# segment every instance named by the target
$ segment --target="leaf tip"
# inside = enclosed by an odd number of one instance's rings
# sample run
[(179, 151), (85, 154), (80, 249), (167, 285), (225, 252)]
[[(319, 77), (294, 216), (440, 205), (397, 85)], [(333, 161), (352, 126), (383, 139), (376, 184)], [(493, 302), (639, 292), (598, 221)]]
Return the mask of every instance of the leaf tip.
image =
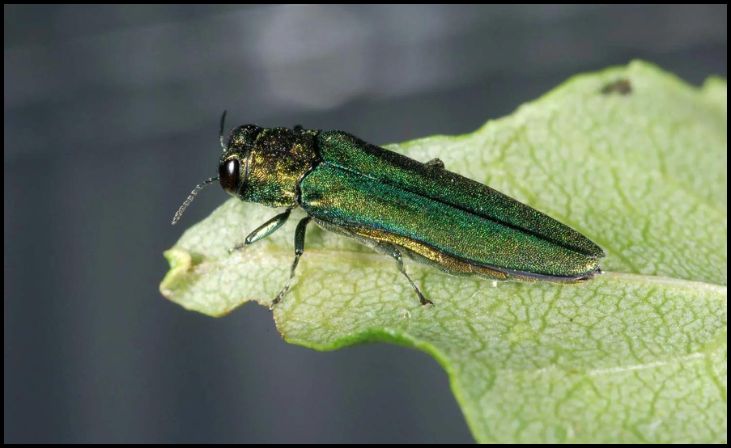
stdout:
[(162, 295), (168, 299), (172, 300), (176, 290), (180, 288), (188, 277), (188, 274), (193, 265), (193, 257), (188, 251), (174, 248), (166, 251), (163, 254), (171, 267), (160, 284), (159, 288)]

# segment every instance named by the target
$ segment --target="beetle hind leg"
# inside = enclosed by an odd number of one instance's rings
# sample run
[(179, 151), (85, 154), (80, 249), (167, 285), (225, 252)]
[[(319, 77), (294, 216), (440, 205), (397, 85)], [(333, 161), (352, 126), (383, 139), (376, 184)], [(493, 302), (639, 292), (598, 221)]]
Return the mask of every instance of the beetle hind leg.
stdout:
[(425, 163), (428, 167), (434, 168), (443, 169), (445, 168), (445, 164), (442, 160), (438, 158), (434, 158)]
[(407, 273), (404, 267), (402, 255), (399, 249), (394, 246), (380, 243), (377, 248), (381, 251), (392, 257), (396, 262), (399, 270), (406, 278), (416, 293), (422, 306), (429, 305), (433, 305), (433, 302), (427, 299)]

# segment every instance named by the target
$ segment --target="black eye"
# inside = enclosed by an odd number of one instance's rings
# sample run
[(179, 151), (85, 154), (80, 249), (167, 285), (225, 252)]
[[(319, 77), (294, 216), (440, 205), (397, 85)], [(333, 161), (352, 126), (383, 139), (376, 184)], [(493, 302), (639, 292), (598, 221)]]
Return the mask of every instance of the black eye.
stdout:
[(237, 188), (239, 181), (239, 163), (237, 159), (229, 159), (219, 165), (219, 178), (221, 186), (226, 192), (234, 194), (237, 192)]

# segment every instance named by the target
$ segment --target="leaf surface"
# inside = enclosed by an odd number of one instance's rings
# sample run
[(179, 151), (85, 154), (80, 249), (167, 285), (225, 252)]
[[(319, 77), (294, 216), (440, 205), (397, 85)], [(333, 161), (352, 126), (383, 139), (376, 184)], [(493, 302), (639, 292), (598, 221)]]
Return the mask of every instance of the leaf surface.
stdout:
[[(287, 341), (325, 351), (364, 341), (387, 341), (414, 347), (432, 354), (448, 372), (451, 386), (478, 442), (726, 442), (727, 122), (726, 81), (711, 77), (699, 90), (645, 62), (635, 63), (575, 77), (538, 99), (468, 135), (431, 137), (387, 147), (424, 162), (438, 156), (449, 169), (497, 189), (575, 228), (603, 247), (608, 255), (602, 265), (605, 274), (583, 284), (496, 282), (479, 278), (450, 276), (431, 267), (407, 262), (407, 270), (436, 306), (422, 308), (391, 260), (343, 237), (311, 226), (293, 288), (273, 313), (277, 327)], [(218, 317), (251, 300), (267, 306), (285, 283), (293, 256), (293, 233), (301, 211), (273, 236), (232, 255), (227, 251), (277, 211), (231, 198), (203, 221), (190, 228), (166, 255), (172, 267), (160, 286), (163, 295), (186, 308)]]

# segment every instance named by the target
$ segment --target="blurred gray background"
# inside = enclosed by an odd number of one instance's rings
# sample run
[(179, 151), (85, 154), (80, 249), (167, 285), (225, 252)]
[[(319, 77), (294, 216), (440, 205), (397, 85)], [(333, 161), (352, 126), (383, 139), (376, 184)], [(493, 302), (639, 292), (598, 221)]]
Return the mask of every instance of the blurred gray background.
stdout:
[(250, 305), (218, 320), (183, 310), (159, 296), (158, 285), (168, 266), (160, 253), (173, 244), (185, 228), (208, 214), (228, 197), (217, 187), (204, 192), (189, 210), (182, 226), (170, 227), (170, 217), (192, 187), (215, 172), (219, 150), (217, 137), (219, 113), (228, 108), (230, 126), (251, 122), (261, 125), (343, 129), (374, 143), (403, 141), (427, 135), (469, 132), (549, 90), (573, 74), (641, 58), (654, 62), (697, 85), (709, 74), (727, 75), (727, 6), (173, 6), (4, 6), (4, 442), (469, 442), (473, 441), (440, 366), (422, 352), (384, 344), (367, 344), (324, 354), (282, 342), (268, 310)]

